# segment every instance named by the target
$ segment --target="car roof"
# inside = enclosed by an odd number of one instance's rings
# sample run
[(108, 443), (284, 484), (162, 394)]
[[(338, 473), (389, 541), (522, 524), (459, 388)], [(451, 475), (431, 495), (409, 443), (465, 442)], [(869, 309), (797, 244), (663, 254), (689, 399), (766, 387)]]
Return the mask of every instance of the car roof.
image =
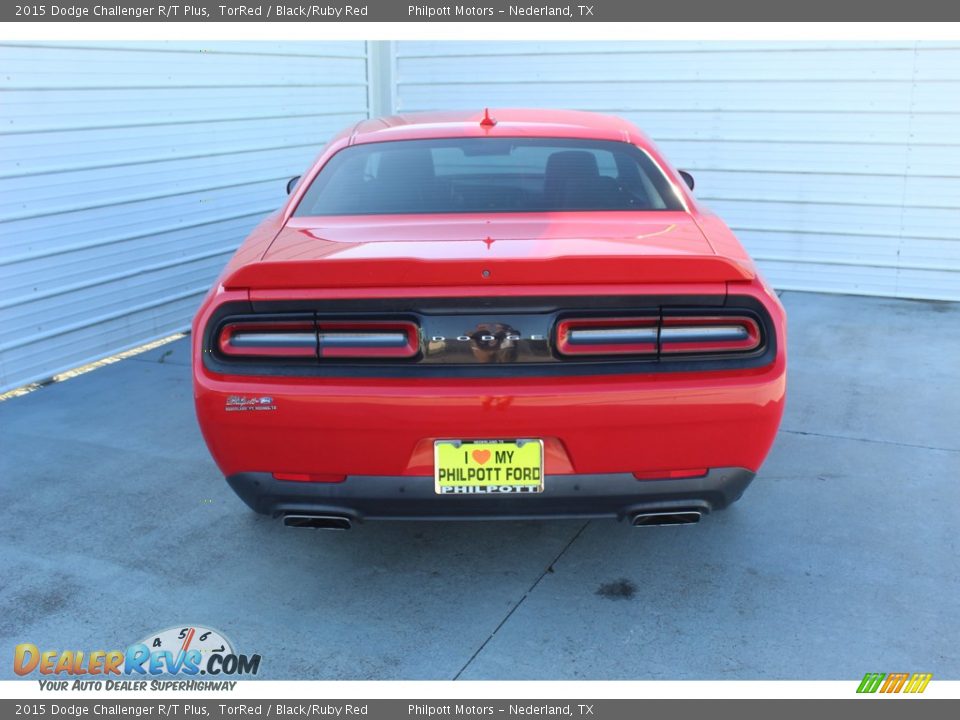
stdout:
[(388, 116), (362, 121), (340, 136), (349, 138), (349, 144), (421, 139), (465, 137), (544, 137), (579, 138), (628, 142), (645, 146), (650, 142), (642, 132), (622, 118), (596, 113), (565, 110), (505, 108), (479, 108), (472, 110), (439, 111)]

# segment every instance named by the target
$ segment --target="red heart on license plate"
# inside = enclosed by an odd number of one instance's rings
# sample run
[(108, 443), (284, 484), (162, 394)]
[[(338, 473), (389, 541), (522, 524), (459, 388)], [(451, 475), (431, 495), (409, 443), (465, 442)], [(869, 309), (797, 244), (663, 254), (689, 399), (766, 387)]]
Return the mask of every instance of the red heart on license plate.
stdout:
[(491, 452), (488, 450), (474, 450), (472, 453), (473, 459), (477, 462), (482, 465), (486, 463), (491, 457)]

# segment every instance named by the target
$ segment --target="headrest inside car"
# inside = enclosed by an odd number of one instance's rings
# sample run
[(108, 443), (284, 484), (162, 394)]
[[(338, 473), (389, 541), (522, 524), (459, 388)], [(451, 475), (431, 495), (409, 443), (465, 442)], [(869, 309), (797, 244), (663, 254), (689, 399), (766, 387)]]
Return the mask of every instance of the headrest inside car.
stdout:
[(411, 149), (385, 151), (380, 154), (379, 165), (377, 169), (377, 179), (381, 181), (426, 180), (435, 178), (435, 171), (432, 155), (429, 150)]

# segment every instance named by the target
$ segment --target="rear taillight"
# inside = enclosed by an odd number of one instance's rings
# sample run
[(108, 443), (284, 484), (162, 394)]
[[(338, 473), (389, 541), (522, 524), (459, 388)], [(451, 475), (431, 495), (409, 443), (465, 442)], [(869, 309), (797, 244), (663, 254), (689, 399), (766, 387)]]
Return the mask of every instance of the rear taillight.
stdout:
[(749, 352), (758, 348), (761, 340), (759, 325), (753, 318), (738, 316), (663, 316), (660, 334), (660, 354), (706, 354), (736, 352)]
[(320, 358), (354, 359), (373, 358), (412, 358), (419, 353), (419, 338), (417, 326), (413, 322), (399, 321), (327, 321), (319, 320), (317, 325), (318, 335), (318, 349)]
[(656, 316), (597, 318), (573, 318), (561, 320), (556, 326), (556, 347), (559, 354), (566, 356), (589, 356), (622, 355), (645, 356), (681, 355), (707, 355), (731, 353), (749, 353), (758, 349), (763, 341), (758, 321), (749, 316), (731, 315)]
[(657, 353), (658, 317), (646, 318), (587, 318), (562, 320), (557, 325), (556, 345), (559, 353), (567, 356), (584, 355), (653, 355)]
[(264, 321), (244, 321), (226, 323), (220, 330), (218, 346), (221, 353), (227, 356), (241, 358), (369, 359), (389, 358), (393, 359), (412, 358), (419, 353), (419, 337), (417, 324), (406, 321)]
[(317, 356), (317, 339), (314, 323), (309, 321), (283, 321), (279, 322), (239, 322), (225, 324), (221, 330), (219, 340), (219, 349), (224, 355), (236, 357), (308, 358)]

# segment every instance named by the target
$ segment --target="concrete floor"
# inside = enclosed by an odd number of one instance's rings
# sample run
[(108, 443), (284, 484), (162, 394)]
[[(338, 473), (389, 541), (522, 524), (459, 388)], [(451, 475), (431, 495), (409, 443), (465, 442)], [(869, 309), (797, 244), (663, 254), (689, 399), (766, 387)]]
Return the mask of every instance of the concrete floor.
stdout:
[[(262, 654), (262, 677), (277, 679), (630, 679), (634, 678), (859, 679), (867, 671), (927, 671), (942, 679), (960, 679), (960, 522), (960, 305), (795, 293), (783, 294), (790, 318), (790, 381), (788, 410), (777, 443), (761, 473), (739, 504), (692, 527), (635, 530), (617, 522), (380, 523), (337, 534), (293, 530), (247, 511), (218, 475), (197, 430), (192, 407), (186, 340), (0, 404), (0, 648), (7, 655), (19, 641), (45, 648), (106, 649), (125, 646), (158, 629), (191, 622), (224, 630), (241, 652)], [(13, 677), (10, 663), (0, 662), (0, 677)]]

